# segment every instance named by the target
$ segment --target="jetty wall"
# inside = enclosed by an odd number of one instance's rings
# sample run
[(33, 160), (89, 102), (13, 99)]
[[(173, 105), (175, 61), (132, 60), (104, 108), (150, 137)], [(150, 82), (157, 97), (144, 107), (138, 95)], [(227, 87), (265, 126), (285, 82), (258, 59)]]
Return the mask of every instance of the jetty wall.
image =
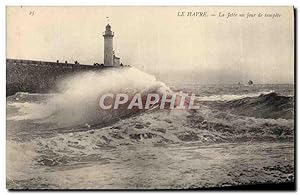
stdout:
[(86, 65), (66, 63), (52, 62), (31, 60), (7, 59), (6, 62), (6, 96), (14, 95), (17, 92), (43, 93), (56, 92), (57, 90), (56, 85), (60, 80), (69, 75), (75, 74), (79, 72), (92, 70), (95, 71), (100, 71), (110, 67), (106, 67), (98, 65), (95, 66), (91, 65)]

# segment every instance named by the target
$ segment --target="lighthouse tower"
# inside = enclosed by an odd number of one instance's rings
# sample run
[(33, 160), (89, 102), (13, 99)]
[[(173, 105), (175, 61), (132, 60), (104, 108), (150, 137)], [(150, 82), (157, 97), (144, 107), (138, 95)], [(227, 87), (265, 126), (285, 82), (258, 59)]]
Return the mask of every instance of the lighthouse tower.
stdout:
[(105, 32), (103, 33), (104, 41), (104, 66), (114, 66), (114, 59), (113, 42), (113, 38), (114, 34), (111, 30), (111, 26), (108, 24), (107, 24)]

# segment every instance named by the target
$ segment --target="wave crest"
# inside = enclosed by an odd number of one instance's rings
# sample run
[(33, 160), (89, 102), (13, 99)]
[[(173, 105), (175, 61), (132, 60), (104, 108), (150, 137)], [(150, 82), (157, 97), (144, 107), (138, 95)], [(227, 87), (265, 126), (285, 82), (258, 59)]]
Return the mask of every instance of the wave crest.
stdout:
[(157, 81), (155, 77), (146, 73), (140, 71), (134, 68), (125, 68), (123, 69), (114, 69), (101, 72), (93, 72), (91, 71), (77, 74), (73, 76), (63, 79), (58, 85), (59, 93), (50, 95), (44, 102), (38, 104), (30, 103), (22, 104), (20, 103), (14, 104), (20, 107), (20, 112), (24, 114), (18, 119), (44, 119), (40, 122), (49, 122), (54, 123), (61, 127), (84, 125), (91, 125), (104, 124), (132, 114), (130, 110), (117, 110), (111, 111), (101, 110), (98, 104), (99, 99), (101, 95), (108, 93), (116, 94), (117, 93), (125, 93), (132, 96), (137, 93), (146, 94), (150, 92), (162, 93), (171, 91), (163, 82)]
[(294, 97), (280, 95), (274, 92), (266, 94), (262, 94), (256, 97), (248, 97), (240, 99), (223, 102), (219, 102), (217, 106), (218, 108), (223, 110), (226, 109), (232, 113), (245, 116), (249, 116), (259, 118), (269, 118), (276, 119), (280, 118), (287, 119), (293, 119), (294, 115)]

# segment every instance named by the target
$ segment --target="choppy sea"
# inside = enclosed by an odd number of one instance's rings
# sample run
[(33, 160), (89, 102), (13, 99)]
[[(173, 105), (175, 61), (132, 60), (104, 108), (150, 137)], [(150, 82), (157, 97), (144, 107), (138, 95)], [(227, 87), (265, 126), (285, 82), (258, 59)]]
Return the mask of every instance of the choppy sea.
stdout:
[[(134, 69), (103, 73), (88, 72), (67, 79), (60, 84), (61, 93), (49, 94), (35, 94), (19, 92), (12, 96), (7, 97), (7, 142), (7, 188), (12, 189), (174, 189), (203, 188), (242, 185), (261, 183), (281, 183), (294, 181), (294, 85), (289, 84), (219, 85), (203, 85), (188, 83), (172, 86), (158, 81), (152, 76)], [(104, 92), (144, 93), (165, 90), (173, 93), (180, 91), (196, 94), (196, 103), (201, 108), (197, 110), (164, 110), (154, 109), (136, 113), (103, 111), (97, 107), (97, 98)]]

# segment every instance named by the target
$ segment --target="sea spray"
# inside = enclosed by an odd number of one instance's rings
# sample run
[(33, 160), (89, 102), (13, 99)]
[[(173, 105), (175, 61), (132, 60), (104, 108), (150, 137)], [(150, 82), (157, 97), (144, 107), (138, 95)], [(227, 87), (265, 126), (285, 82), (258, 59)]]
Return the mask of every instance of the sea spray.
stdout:
[(128, 115), (135, 114), (131, 112), (133, 111), (123, 110), (106, 111), (99, 108), (98, 103), (99, 99), (102, 94), (110, 93), (114, 94), (123, 93), (133, 96), (138, 93), (142, 94), (155, 93), (161, 94), (172, 92), (163, 82), (157, 81), (155, 77), (139, 70), (135, 68), (126, 68), (122, 69), (113, 69), (100, 72), (90, 71), (77, 74), (63, 79), (58, 85), (59, 93), (52, 95), (45, 101), (39, 104), (33, 104), (29, 103), (25, 105), (20, 109), (23, 119), (40, 119), (39, 122), (45, 122), (54, 123), (61, 127), (83, 125), (87, 124), (92, 125), (96, 125), (108, 123), (112, 121), (117, 120)]

